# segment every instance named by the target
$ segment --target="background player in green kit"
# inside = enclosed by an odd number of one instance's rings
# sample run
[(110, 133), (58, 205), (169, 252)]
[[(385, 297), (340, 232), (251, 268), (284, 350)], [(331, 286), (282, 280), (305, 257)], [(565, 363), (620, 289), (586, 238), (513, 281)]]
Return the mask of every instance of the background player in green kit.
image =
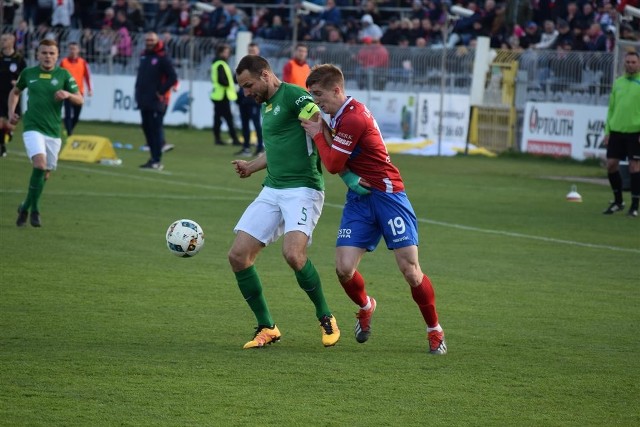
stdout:
[(236, 69), (237, 81), (246, 96), (254, 98), (261, 108), (265, 154), (251, 161), (237, 160), (232, 161), (240, 178), (247, 178), (255, 172), (267, 168), (267, 173), (261, 193), (247, 208), (234, 229), (236, 236), (228, 257), (242, 294), (256, 317), (258, 324), (253, 339), (245, 344), (244, 348), (260, 348), (280, 339), (281, 334), (272, 317), (263, 294), (262, 284), (254, 266), (258, 254), (266, 246), (278, 240), (283, 235), (283, 256), (295, 273), (298, 284), (307, 294), (315, 306), (316, 316), (320, 322), (323, 346), (327, 347), (335, 345), (340, 337), (340, 332), (326, 302), (318, 273), (306, 254), (306, 248), (311, 242), (312, 233), (321, 214), (324, 200), (324, 182), (317, 150), (312, 141), (306, 136), (299, 119), (317, 118), (319, 111), (308, 92), (297, 86), (280, 81), (264, 58), (254, 55), (247, 55), (241, 59)]
[(37, 51), (38, 66), (26, 68), (20, 75), (13, 90), (9, 93), (8, 110), (10, 122), (15, 126), (20, 117), (16, 109), (22, 91), (28, 89), (28, 97), (27, 110), (24, 116), (23, 140), (27, 154), (32, 162), (33, 168), (26, 199), (18, 208), (17, 226), (24, 226), (31, 211), (30, 222), (33, 227), (40, 227), (39, 202), (45, 183), (51, 171), (56, 169), (61, 143), (60, 133), (61, 127), (61, 108), (65, 99), (77, 105), (82, 105), (84, 100), (75, 81), (68, 71), (56, 66), (59, 53), (58, 47), (55, 41), (45, 39), (40, 42)]

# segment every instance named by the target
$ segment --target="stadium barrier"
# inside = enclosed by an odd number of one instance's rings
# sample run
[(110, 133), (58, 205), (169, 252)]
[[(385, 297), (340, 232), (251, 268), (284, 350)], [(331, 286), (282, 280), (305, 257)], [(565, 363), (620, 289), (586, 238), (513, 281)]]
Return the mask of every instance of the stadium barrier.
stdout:
[[(614, 74), (620, 72), (621, 56), (606, 52), (558, 52), (554, 50), (537, 50), (515, 51), (497, 50), (495, 59), (488, 72), (483, 104), (473, 113), (468, 114), (470, 122), (469, 135), (476, 144), (497, 151), (521, 149), (519, 145), (527, 102), (606, 106)], [(470, 95), (475, 50), (462, 46), (449, 49), (427, 48), (385, 46), (381, 49), (389, 57), (385, 67), (368, 67), (357, 57), (366, 46), (349, 44), (308, 43), (310, 64), (329, 62), (340, 66), (346, 77), (347, 91), (365, 93), (365, 102), (381, 92), (390, 92), (416, 96), (423, 94), (440, 94), (443, 59), (445, 72), (444, 91), (446, 95)], [(63, 53), (69, 41), (78, 41), (83, 49), (83, 55), (89, 62), (95, 75), (109, 75), (136, 76), (139, 53), (143, 50), (144, 38), (142, 33), (131, 33), (132, 55), (124, 58), (114, 47), (117, 41), (115, 34), (103, 30), (91, 31), (70, 30), (48, 34), (34, 34), (25, 49), (30, 63), (34, 63), (33, 47), (36, 40), (44, 36), (57, 37)], [(169, 54), (174, 60), (183, 88), (189, 88), (188, 100), (197, 96), (196, 89), (208, 91), (205, 86), (210, 83), (210, 65), (214, 56), (214, 47), (223, 40), (162, 33), (162, 37)], [(260, 45), (262, 53), (270, 62), (276, 74), (281, 75), (284, 64), (289, 60), (294, 44), (290, 41), (254, 39)], [(414, 134), (418, 135), (418, 120), (413, 120)], [(626, 44), (624, 48), (637, 48), (637, 44)], [(418, 117), (417, 102), (414, 110), (409, 111)], [(186, 124), (193, 125), (194, 119), (190, 118)], [(233, 67), (237, 58), (230, 58)]]

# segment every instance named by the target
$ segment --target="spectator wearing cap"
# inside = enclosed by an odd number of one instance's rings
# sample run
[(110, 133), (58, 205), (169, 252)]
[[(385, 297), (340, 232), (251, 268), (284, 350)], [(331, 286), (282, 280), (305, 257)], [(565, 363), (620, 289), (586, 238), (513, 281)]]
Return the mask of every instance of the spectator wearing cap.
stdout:
[(558, 36), (558, 31), (556, 30), (554, 22), (550, 20), (546, 20), (544, 23), (544, 30), (541, 36), (540, 41), (533, 46), (534, 48), (539, 49), (550, 49), (555, 46), (555, 42)]
[(524, 35), (520, 37), (520, 45), (523, 49), (527, 49), (532, 47), (540, 41), (541, 37), (538, 29), (538, 25), (533, 21), (529, 21), (526, 25)]
[(378, 41), (383, 37), (383, 32), (381, 28), (375, 23), (371, 15), (367, 14), (362, 16), (361, 21), (362, 28), (359, 32), (358, 37), (359, 41), (364, 42), (364, 38), (370, 38), (368, 39)]

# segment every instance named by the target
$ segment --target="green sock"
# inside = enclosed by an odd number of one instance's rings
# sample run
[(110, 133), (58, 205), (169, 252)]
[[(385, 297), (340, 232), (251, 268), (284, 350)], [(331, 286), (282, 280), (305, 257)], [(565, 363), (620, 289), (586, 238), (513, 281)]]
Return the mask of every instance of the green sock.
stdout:
[(31, 211), (38, 211), (38, 202), (44, 186), (44, 181), (45, 171), (41, 169), (33, 168), (31, 177), (27, 196), (25, 200), (21, 206), (21, 210), (29, 210), (31, 207)]
[(296, 278), (300, 287), (306, 292), (308, 296), (314, 304), (316, 309), (316, 315), (318, 319), (326, 315), (330, 316), (331, 313), (323, 293), (320, 277), (316, 269), (309, 259), (300, 271), (295, 271)]
[(263, 294), (261, 282), (254, 266), (250, 266), (244, 270), (235, 273), (236, 278), (241, 292), (248, 304), (250, 308), (256, 317), (258, 325), (273, 326), (274, 323)]

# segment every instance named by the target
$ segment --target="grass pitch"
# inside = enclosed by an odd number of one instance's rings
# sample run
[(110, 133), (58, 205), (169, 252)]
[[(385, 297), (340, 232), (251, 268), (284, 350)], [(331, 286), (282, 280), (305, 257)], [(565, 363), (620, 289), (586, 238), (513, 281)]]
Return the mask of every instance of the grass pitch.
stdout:
[[(281, 426), (546, 425), (640, 425), (640, 341), (637, 336), (640, 319), (640, 222), (621, 215), (601, 215), (611, 195), (607, 185), (577, 182), (578, 178), (604, 178), (604, 170), (596, 166), (537, 159), (433, 158), (394, 155), (420, 221), (421, 265), (434, 282), (441, 322), (446, 333), (450, 353), (443, 358), (428, 355), (424, 325), (391, 254), (382, 246), (366, 256), (360, 268), (378, 305), (370, 341), (359, 345), (352, 336), (355, 308), (336, 281), (333, 269), (334, 241), (345, 191), (341, 180), (327, 175), (326, 205), (308, 254), (320, 272), (327, 298), (344, 335), (336, 347), (323, 349), (314, 310), (281, 257), (279, 243), (267, 248), (256, 261), (270, 306), (284, 337), (281, 342), (260, 351), (241, 351), (256, 324), (236, 285), (226, 259), (236, 220), (259, 190), (263, 174), (244, 180), (237, 178), (230, 163), (237, 148), (214, 146), (210, 132), (167, 128), (167, 137), (177, 148), (164, 156), (164, 173), (138, 170), (148, 156), (137, 149), (144, 140), (138, 126), (80, 123), (76, 133), (104, 135), (135, 146), (136, 150), (118, 150), (125, 163), (119, 167), (63, 162), (47, 184), (41, 201), (42, 229), (15, 227), (15, 209), (26, 193), (30, 170), (18, 132), (7, 157), (0, 160), (0, 379), (0, 425), (99, 425), (236, 426), (249, 424)], [(201, 253), (192, 259), (175, 258), (165, 247), (164, 234), (170, 222), (183, 217), (194, 219), (205, 229), (206, 243)], [(576, 181), (584, 202), (568, 203), (564, 197)]]

